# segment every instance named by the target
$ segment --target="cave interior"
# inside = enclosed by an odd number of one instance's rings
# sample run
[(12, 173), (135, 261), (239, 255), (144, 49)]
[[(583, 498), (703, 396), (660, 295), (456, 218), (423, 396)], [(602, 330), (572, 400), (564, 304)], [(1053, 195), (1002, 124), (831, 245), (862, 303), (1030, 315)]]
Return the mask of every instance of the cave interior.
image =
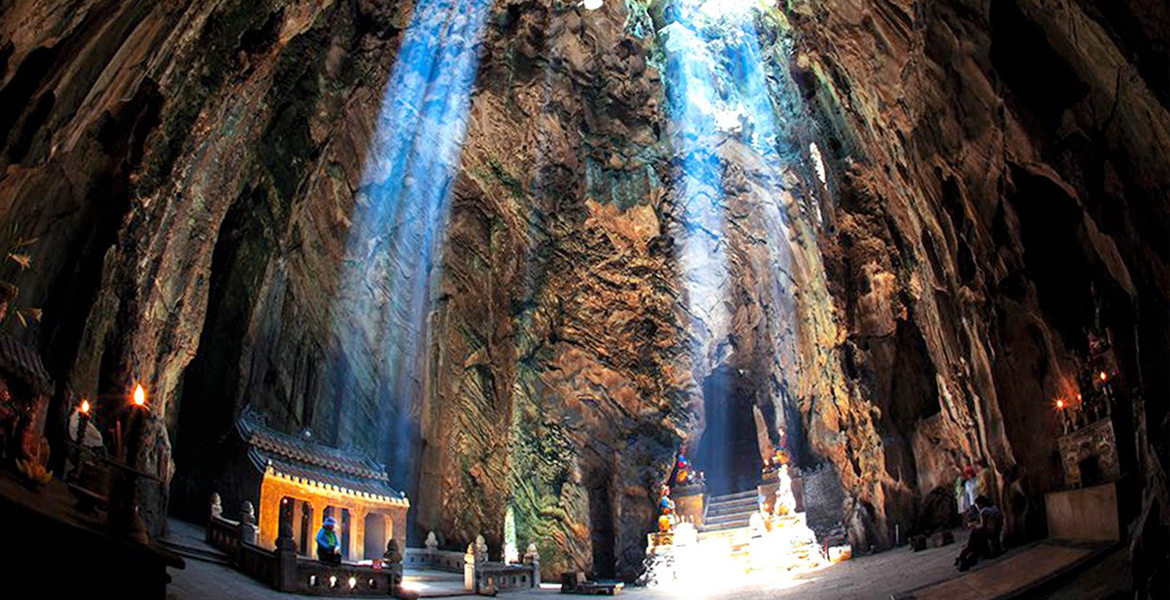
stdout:
[[(1165, 0), (0, 0), (0, 505), (32, 547), (0, 551), (0, 565), (24, 565), (55, 550), (47, 539), (74, 540), (96, 557), (74, 582), (114, 580), (133, 562), (151, 565), (133, 585), (144, 597), (198, 598), (198, 569), (178, 569), (175, 538), (194, 527), (215, 539), (216, 524), (239, 528), (268, 558), (284, 547), (315, 566), (315, 533), (335, 519), (343, 565), (429, 551), (527, 566), (558, 582), (563, 573), (648, 587), (649, 598), (715, 594), (673, 566), (676, 528), (737, 561), (751, 553), (749, 541), (797, 521), (783, 543), (820, 548), (810, 554), (827, 565), (847, 556), (880, 564), (893, 550), (979, 529), (966, 527), (963, 512), (982, 495), (998, 512), (1006, 560), (1066, 536), (1098, 546), (1044, 581), (1048, 592), (1110, 572), (1096, 592), (1064, 596), (1161, 598), (1170, 587), (1170, 5)], [(906, 567), (903, 581), (874, 579), (882, 597), (926, 585), (928, 574)], [(757, 571), (812, 551), (770, 551), (747, 562)]]

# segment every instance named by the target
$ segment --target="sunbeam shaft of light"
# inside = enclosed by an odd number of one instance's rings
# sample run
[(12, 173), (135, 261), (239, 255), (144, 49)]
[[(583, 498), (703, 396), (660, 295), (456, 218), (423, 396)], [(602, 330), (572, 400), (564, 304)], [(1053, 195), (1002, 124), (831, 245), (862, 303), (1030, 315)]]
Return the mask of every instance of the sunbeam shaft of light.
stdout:
[[(341, 278), (341, 291), (334, 307), (333, 329), (338, 364), (332, 366), (340, 379), (339, 442), (349, 441), (359, 429), (374, 428), (381, 447), (389, 454), (392, 480), (402, 483), (409, 474), (408, 404), (421, 354), (435, 254), (444, 237), (452, 183), (466, 132), (470, 100), (479, 62), (480, 43), (493, 0), (420, 0), (401, 44), (398, 57), (386, 87), (372, 146), (356, 201)], [(368, 411), (356, 410), (361, 406), (374, 407), (373, 423)]]
[[(780, 148), (783, 133), (772, 97), (781, 90), (773, 89), (755, 22), (763, 4), (755, 0), (673, 0), (669, 6), (669, 22), (662, 30), (666, 62), (666, 80), (673, 146), (683, 175), (678, 192), (685, 233), (680, 245), (679, 261), (690, 321), (691, 352), (698, 377), (713, 377), (711, 370), (727, 362), (729, 349), (723, 342), (730, 334), (735, 286), (731, 256), (732, 232), (727, 223), (729, 202), (749, 202), (747, 210), (758, 210), (767, 229), (769, 264), (754, 267), (786, 271), (791, 258), (781, 205), (780, 170), (786, 166)], [(707, 424), (702, 443), (707, 463), (699, 466), (710, 471), (733, 470), (742, 459), (730, 451), (739, 433), (733, 431), (736, 385), (726, 382), (704, 386)], [(724, 180), (724, 153), (737, 143), (747, 147), (759, 159), (743, 161), (737, 167), (749, 187), (735, 191), (737, 198), (729, 197)], [(773, 298), (782, 306), (791, 304), (782, 298)], [(743, 151), (731, 150), (735, 156), (744, 156)], [(715, 480), (725, 480), (713, 472)]]

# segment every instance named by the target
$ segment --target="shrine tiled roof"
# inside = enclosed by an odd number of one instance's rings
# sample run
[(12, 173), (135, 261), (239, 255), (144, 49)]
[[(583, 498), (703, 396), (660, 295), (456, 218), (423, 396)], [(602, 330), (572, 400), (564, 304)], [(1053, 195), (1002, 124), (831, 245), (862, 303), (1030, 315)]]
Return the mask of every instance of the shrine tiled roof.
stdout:
[(8, 335), (0, 334), (0, 369), (18, 378), (33, 389), (36, 394), (49, 395), (53, 390), (52, 380), (44, 367), (39, 355), (31, 348)]
[(359, 452), (339, 449), (277, 431), (267, 426), (253, 413), (247, 412), (237, 420), (237, 430), (249, 447), (247, 456), (261, 472), (270, 471), (279, 476), (312, 485), (365, 496), (371, 496), (396, 504), (408, 504), (405, 496), (390, 485), (385, 466)]

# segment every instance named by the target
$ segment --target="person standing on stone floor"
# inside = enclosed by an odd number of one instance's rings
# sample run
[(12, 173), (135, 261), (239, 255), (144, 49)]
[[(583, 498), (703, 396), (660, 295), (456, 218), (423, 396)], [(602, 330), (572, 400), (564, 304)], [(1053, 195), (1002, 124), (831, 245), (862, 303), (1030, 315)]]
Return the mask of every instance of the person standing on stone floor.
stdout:
[(341, 561), (341, 551), (337, 535), (334, 529), (335, 524), (335, 520), (331, 515), (324, 518), (323, 525), (316, 535), (317, 551), (318, 559), (323, 563), (335, 565), (339, 565)]
[(977, 496), (977, 485), (975, 467), (969, 463), (964, 469), (964, 473), (956, 479), (955, 488), (955, 492), (957, 504), (958, 514), (962, 516), (969, 512), (974, 506), (975, 499)]

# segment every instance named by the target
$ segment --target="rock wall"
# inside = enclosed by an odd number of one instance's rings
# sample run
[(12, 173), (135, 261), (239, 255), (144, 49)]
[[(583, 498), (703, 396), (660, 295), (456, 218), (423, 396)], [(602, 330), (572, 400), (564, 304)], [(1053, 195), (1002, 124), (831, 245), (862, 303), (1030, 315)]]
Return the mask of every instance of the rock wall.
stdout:
[[(4, 155), (0, 194), (5, 222), (40, 241), (31, 249), (35, 267), (21, 277), (21, 304), (45, 308), (42, 322), (23, 333), (38, 339), (59, 386), (54, 409), (58, 421), (77, 396), (103, 394), (98, 411), (112, 415), (132, 380), (144, 382), (150, 392), (155, 442), (146, 466), (169, 478), (170, 439), (178, 439), (179, 478), (173, 490), (176, 505), (194, 514), (204, 504), (215, 469), (214, 444), (226, 433), (248, 390), (262, 390), (246, 399), (291, 430), (310, 425), (328, 435), (336, 414), (303, 393), (324, 343), (331, 279), (340, 258), (347, 214), (388, 69), (394, 58), (402, 8), (394, 3), (282, 2), (9, 2), (0, 15), (4, 106)], [(278, 321), (289, 344), (262, 327), (264, 318)], [(256, 347), (269, 352), (264, 359), (253, 357)]]
[[(1063, 485), (1053, 447), (1058, 431), (1052, 399), (1075, 391), (1075, 375), (1087, 349), (1086, 331), (1095, 325), (1111, 329), (1128, 397), (1114, 416), (1125, 469), (1147, 496), (1143, 511), (1166, 514), (1164, 474), (1154, 455), (1165, 448), (1166, 410), (1156, 399), (1166, 395), (1167, 299), (1166, 245), (1168, 170), (1167, 10), (1164, 4), (1138, 1), (1114, 3), (1107, 9), (1088, 2), (913, 2), (857, 0), (827, 3), (789, 2), (786, 9), (800, 44), (792, 63), (816, 119), (836, 187), (832, 234), (820, 241), (842, 332), (839, 346), (858, 406), (877, 414), (881, 445), (852, 451), (878, 451), (884, 462), (876, 473), (854, 464), (870, 489), (847, 485), (863, 504), (865, 526), (852, 533), (880, 547), (888, 543), (892, 523), (904, 523), (932, 489), (948, 486), (961, 462), (982, 458), (996, 471), (998, 482), (1016, 466), (1031, 497)], [(836, 439), (819, 440), (813, 427), (812, 443), (848, 471), (849, 463), (834, 450)], [(1127, 519), (1137, 515), (1138, 506), (1127, 506)]]
[[(520, 541), (537, 540), (549, 573), (578, 568), (631, 579), (641, 568), (645, 532), (653, 528), (655, 495), (681, 442), (700, 444), (706, 429), (704, 383), (714, 373), (736, 373), (735, 389), (759, 409), (774, 440), (784, 431), (801, 467), (830, 461), (844, 491), (842, 514), (858, 549), (888, 547), (895, 529), (930, 528), (938, 499), (966, 462), (985, 460), (1000, 483), (1014, 471), (1036, 507), (1042, 493), (1061, 485), (1052, 397), (1072, 392), (1088, 325), (1111, 329), (1129, 402), (1114, 415), (1122, 466), (1145, 501), (1126, 508), (1141, 533), (1165, 523), (1166, 403), (1170, 387), (1166, 229), (1170, 131), (1166, 7), (1157, 2), (902, 0), (792, 0), (750, 16), (751, 31), (710, 22), (696, 50), (719, 58), (706, 67), (720, 106), (774, 116), (775, 143), (764, 149), (752, 118), (697, 134), (680, 115), (677, 4), (610, 0), (597, 12), (549, 0), (499, 0), (488, 20), (461, 162), (424, 322), (389, 321), (386, 331), (417, 330), (425, 338), (404, 397), (388, 397), (381, 373), (352, 358), (379, 352), (372, 338), (342, 348), (335, 335), (350, 226), (362, 205), (366, 162), (388, 78), (413, 9), (412, 2), (12, 0), (0, 8), (0, 106), (0, 182), (1, 242), (36, 236), (33, 269), (19, 273), (20, 305), (44, 308), (42, 321), (14, 331), (37, 342), (56, 381), (56, 423), (76, 395), (101, 393), (107, 416), (133, 380), (146, 382), (155, 416), (146, 466), (169, 478), (172, 442), (178, 474), (169, 490), (171, 511), (197, 517), (216, 482), (217, 442), (245, 404), (264, 411), (276, 426), (384, 456), (409, 448), (412, 536), (434, 529), (453, 548), (482, 533), (498, 548), (506, 509), (513, 506)], [(720, 185), (694, 195), (694, 147)], [(752, 88), (739, 62), (753, 43), (764, 83)], [(145, 507), (156, 530), (167, 499), (154, 494)], [(1010, 527), (1039, 535), (1044, 520), (1034, 513)]]

